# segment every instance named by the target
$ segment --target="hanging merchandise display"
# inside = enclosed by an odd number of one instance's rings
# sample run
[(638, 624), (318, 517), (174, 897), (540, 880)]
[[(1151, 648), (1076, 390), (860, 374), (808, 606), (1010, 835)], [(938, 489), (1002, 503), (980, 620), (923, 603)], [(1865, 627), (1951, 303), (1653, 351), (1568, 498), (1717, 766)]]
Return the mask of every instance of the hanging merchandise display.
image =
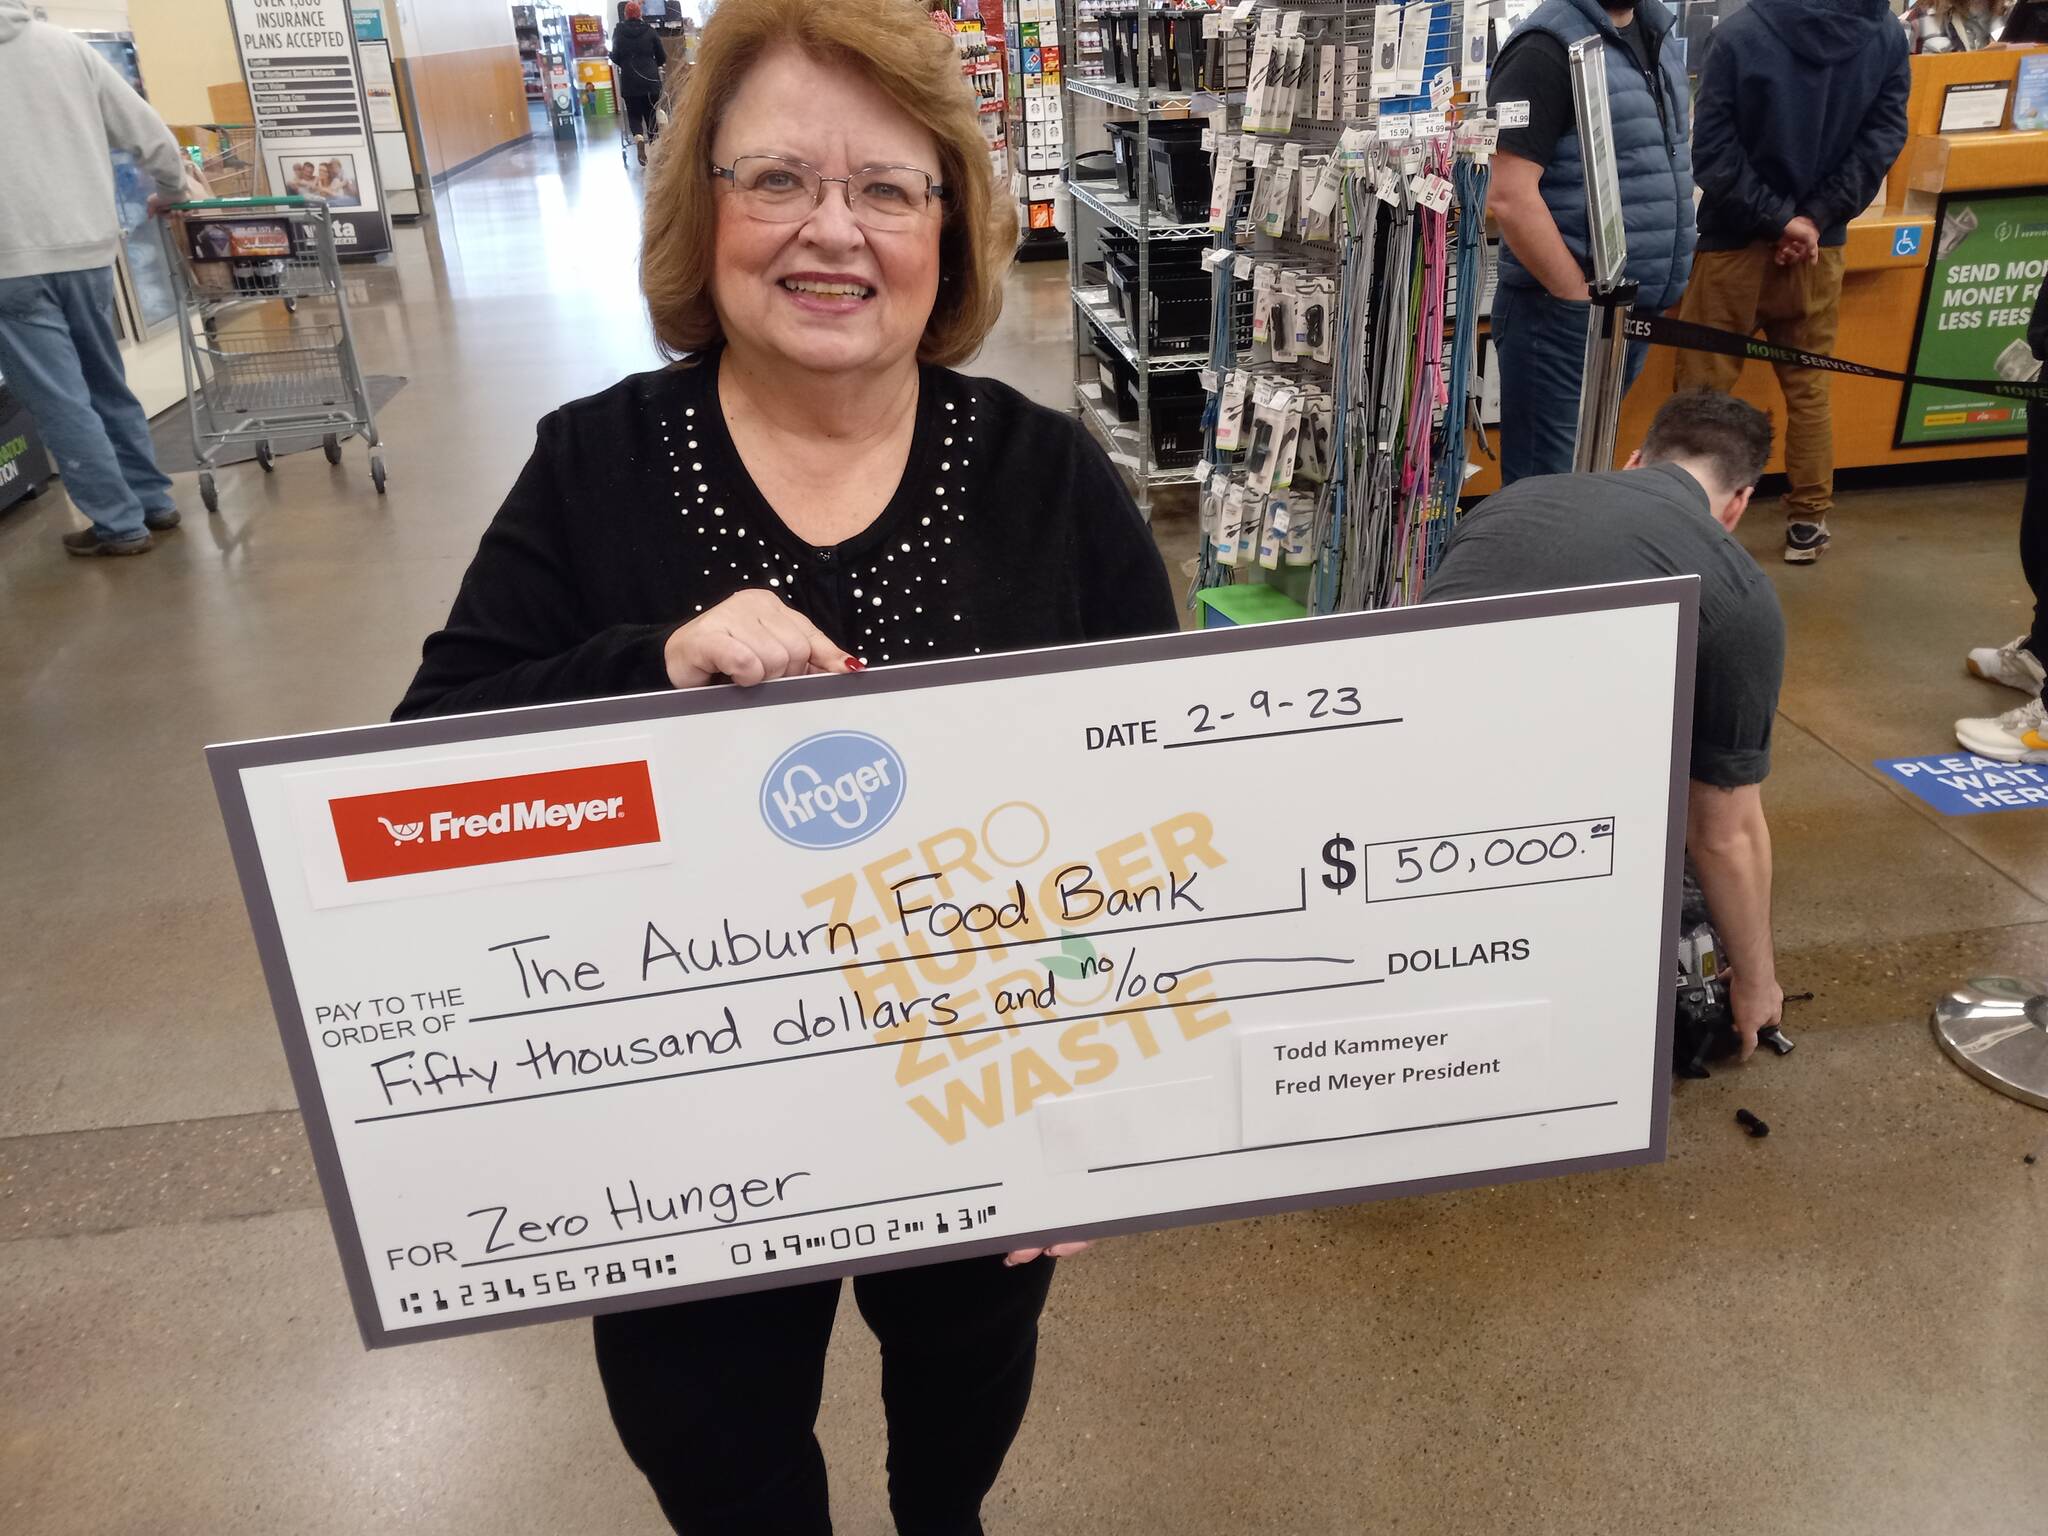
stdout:
[(1058, 225), (1057, 198), (1060, 171), (1064, 161), (1067, 128), (1062, 86), (1065, 51), (1061, 43), (1061, 22), (1054, 0), (1005, 0), (1007, 92), (1013, 190), (1021, 205), (1022, 234), (1017, 258), (1024, 261), (1058, 259), (1067, 255), (1067, 242)]
[(516, 47), (520, 55), (524, 91), (527, 101), (540, 102), (545, 100), (545, 74), (542, 39), (534, 6), (528, 5), (512, 5), (512, 12)]
[(1203, 262), (1213, 276), (1206, 370), (1208, 426), (1196, 473), (1203, 539), (1197, 593), (1251, 582), (1277, 589), (1297, 612), (1359, 611), (1416, 602), (1451, 533), (1466, 475), (1466, 429), (1479, 388), (1477, 327), (1486, 278), (1485, 201), (1497, 126), (1484, 112), (1485, 77), (1500, 34), (1495, 0), (1423, 0), (1404, 6), (1361, 4), (1237, 7), (1251, 31), (1246, 91), (1240, 113), (1216, 127), (1209, 223), (1216, 243)]
[[(1211, 355), (1211, 279), (1202, 257), (1212, 238), (1209, 204), (1216, 124), (1244, 97), (1250, 33), (1218, 6), (1137, 4), (1130, 0), (1081, 0), (1067, 18), (1066, 48), (1088, 73), (1067, 76), (1069, 104), (1062, 149), (1071, 214), (1069, 264), (1079, 405), (1119, 469), (1131, 480), (1140, 508), (1148, 510), (1155, 487), (1194, 484), (1203, 446), (1204, 372)], [(1107, 148), (1082, 150), (1082, 136), (1106, 135)], [(1115, 115), (1102, 122), (1094, 117), (1104, 105)]]
[(998, 185), (1007, 184), (1010, 174), (1007, 133), (1002, 0), (958, 0), (957, 15), (949, 17), (943, 12), (931, 12), (934, 23), (953, 35), (961, 62), (962, 72), (977, 99), (979, 122), (990, 157), (992, 173)]
[(528, 99), (543, 102), (554, 137), (569, 138), (575, 135), (579, 104), (571, 71), (573, 48), (568, 14), (551, 0), (541, 0), (537, 3), (511, 6), (515, 36), (521, 55)]

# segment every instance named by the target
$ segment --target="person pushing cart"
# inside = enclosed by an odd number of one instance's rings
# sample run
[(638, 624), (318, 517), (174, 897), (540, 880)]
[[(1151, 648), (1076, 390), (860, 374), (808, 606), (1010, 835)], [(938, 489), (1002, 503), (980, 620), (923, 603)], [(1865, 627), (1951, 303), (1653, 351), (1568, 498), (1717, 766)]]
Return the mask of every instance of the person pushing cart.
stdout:
[(643, 18), (640, 3), (630, 0), (624, 7), (624, 17), (614, 31), (610, 57), (616, 69), (619, 92), (640, 165), (647, 164), (647, 146), (658, 134), (657, 107), (663, 88), (663, 74), (668, 56), (659, 36)]
[(171, 205), (162, 229), (181, 312), (180, 336), (192, 438), (203, 502), (210, 514), (220, 510), (213, 470), (224, 447), (250, 443), (264, 472), (274, 468), (274, 438), (319, 434), (329, 464), (341, 463), (341, 437), (358, 432), (368, 445), (372, 480), (379, 495), (385, 492), (386, 474), (373, 412), (353, 340), (328, 205), (318, 199), (291, 196), (194, 200)]

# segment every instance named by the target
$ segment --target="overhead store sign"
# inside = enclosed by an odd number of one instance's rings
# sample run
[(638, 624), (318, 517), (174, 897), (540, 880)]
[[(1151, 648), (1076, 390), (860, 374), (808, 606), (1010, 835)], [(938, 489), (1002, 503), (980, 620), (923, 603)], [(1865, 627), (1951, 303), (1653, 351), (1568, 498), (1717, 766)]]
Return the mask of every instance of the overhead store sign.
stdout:
[(335, 211), (331, 226), (341, 255), (379, 254), (392, 248), (370, 134), (353, 11), (349, 0), (229, 0), (229, 9), (255, 120), (259, 148), (274, 193), (322, 199)]

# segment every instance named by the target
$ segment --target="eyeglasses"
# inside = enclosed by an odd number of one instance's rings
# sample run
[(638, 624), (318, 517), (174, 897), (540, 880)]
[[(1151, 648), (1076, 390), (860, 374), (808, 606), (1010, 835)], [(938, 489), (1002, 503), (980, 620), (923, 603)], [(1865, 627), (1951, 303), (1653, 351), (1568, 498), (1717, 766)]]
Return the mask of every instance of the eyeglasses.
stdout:
[(794, 223), (806, 220), (819, 205), (828, 182), (842, 185), (850, 215), (866, 229), (885, 230), (907, 228), (926, 215), (933, 200), (949, 197), (950, 189), (937, 183), (929, 173), (914, 167), (888, 165), (866, 166), (843, 177), (827, 177), (803, 161), (770, 155), (738, 156), (729, 168), (711, 164), (711, 174), (730, 183), (753, 217), (769, 223)]

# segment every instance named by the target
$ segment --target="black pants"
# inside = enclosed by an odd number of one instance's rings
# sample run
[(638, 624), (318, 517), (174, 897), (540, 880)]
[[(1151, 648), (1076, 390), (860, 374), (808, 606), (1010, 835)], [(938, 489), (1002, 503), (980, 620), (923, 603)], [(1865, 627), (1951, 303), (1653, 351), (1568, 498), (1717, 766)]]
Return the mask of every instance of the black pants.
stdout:
[(629, 132), (636, 135), (644, 135), (650, 142), (657, 134), (656, 109), (658, 98), (654, 96), (639, 96), (627, 94), (621, 97), (628, 117)]
[[(2033, 594), (2035, 606), (2028, 648), (2038, 660), (2048, 663), (2048, 403), (2036, 402), (2029, 405), (2026, 490), (2021, 519), (2020, 543), (2023, 572)], [(2044, 687), (2043, 698), (2048, 701), (2048, 687)]]
[[(649, 1480), (672, 1527), (685, 1536), (830, 1536), (826, 1463), (812, 1431), (822, 1394), (825, 1357), (841, 1286), (833, 1281), (596, 1317), (595, 1350), (613, 1418), (628, 1454)], [(1023, 1420), (1035, 1367), (1038, 1319), (1052, 1280), (1054, 1261), (1046, 1258), (1013, 1269), (991, 1257), (862, 1276), (854, 1280), (855, 1302), (880, 1343), (890, 1505), (903, 1536), (980, 1536), (979, 1509)]]

